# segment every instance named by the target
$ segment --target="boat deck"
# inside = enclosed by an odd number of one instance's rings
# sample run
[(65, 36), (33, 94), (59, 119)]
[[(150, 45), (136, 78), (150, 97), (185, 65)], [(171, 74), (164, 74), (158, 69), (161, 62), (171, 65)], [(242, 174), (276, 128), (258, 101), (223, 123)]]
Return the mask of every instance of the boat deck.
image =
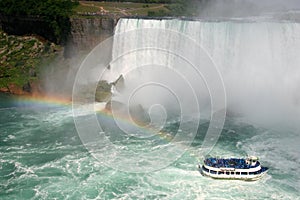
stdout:
[(252, 166), (248, 165), (247, 164), (245, 159), (234, 158), (224, 159), (212, 158), (208, 158), (204, 160), (205, 165), (212, 167), (221, 168), (228, 168), (245, 169), (254, 168), (260, 165), (261, 164), (257, 161), (255, 165), (256, 166)]

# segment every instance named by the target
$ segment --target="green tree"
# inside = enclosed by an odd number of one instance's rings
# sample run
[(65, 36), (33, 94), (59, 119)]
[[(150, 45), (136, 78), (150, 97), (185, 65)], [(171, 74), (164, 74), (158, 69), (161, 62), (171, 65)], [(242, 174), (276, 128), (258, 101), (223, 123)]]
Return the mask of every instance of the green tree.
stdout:
[(73, 6), (77, 5), (79, 1), (65, 0), (0, 0), (0, 15), (5, 16), (19, 17), (21, 20), (23, 16), (24, 17), (35, 17), (43, 21), (49, 25), (50, 30), (52, 30), (55, 37), (57, 43), (61, 43), (65, 40), (70, 28), (69, 16), (72, 14), (72, 10)]

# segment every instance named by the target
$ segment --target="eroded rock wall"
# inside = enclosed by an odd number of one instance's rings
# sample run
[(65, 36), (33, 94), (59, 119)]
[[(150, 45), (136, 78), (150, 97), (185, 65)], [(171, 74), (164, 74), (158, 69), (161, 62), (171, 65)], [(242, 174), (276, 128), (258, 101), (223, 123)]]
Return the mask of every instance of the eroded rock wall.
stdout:
[(104, 40), (113, 35), (114, 28), (118, 20), (110, 17), (104, 17), (98, 16), (93, 18), (75, 17), (71, 18), (71, 36), (70, 40), (73, 47), (80, 50), (89, 50), (91, 49)]

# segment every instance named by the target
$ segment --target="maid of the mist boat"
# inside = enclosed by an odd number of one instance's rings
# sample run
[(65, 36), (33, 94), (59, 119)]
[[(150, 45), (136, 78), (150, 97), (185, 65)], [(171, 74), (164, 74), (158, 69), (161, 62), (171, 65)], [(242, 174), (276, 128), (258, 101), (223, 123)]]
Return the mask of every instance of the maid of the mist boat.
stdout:
[(264, 175), (265, 175), (269, 168), (261, 166), (259, 160), (258, 162), (258, 158), (254, 156), (249, 157), (245, 159), (235, 158), (221, 159), (223, 158), (214, 158), (212, 157), (204, 159), (204, 163), (201, 167), (200, 163), (198, 166), (201, 171), (202, 174), (213, 178), (222, 179), (229, 179), (252, 180), (256, 180), (260, 178)]

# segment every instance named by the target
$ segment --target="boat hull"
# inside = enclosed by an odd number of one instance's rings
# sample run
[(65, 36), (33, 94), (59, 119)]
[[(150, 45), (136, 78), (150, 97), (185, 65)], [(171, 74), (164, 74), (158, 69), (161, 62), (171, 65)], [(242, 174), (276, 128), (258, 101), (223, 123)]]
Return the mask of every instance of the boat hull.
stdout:
[(203, 170), (203, 166), (199, 165), (198, 167), (200, 172), (203, 176), (207, 176), (215, 179), (219, 179), (236, 180), (253, 181), (257, 180), (263, 177), (267, 172), (267, 170), (258, 174), (251, 174), (243, 175), (230, 172), (228, 174), (226, 173), (221, 174), (217, 173), (214, 174), (209, 172), (205, 170)]

